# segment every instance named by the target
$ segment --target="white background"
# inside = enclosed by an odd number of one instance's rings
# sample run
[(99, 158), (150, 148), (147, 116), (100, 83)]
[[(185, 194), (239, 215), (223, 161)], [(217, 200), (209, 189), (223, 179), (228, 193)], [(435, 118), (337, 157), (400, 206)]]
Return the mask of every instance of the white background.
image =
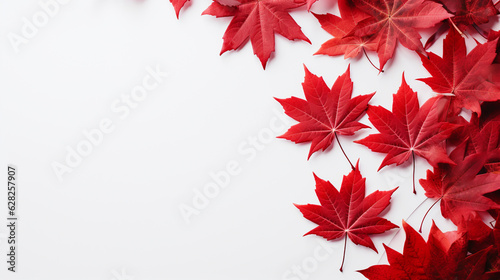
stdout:
[[(317, 203), (312, 172), (338, 186), (350, 169), (337, 145), (306, 160), (309, 147), (274, 138), (293, 124), (273, 98), (302, 97), (303, 63), (315, 74), (323, 76), (329, 85), (351, 65), (355, 96), (378, 91), (370, 103), (390, 108), (393, 94), (400, 85), (402, 71), (422, 102), (433, 95), (428, 87), (414, 79), (428, 76), (415, 53), (398, 46), (395, 59), (386, 66), (387, 71), (380, 75), (365, 59), (345, 61), (340, 57), (312, 56), (322, 43), (330, 38), (313, 16), (302, 9), (291, 13), (313, 44), (292, 41), (276, 36), (276, 53), (264, 71), (249, 44), (239, 51), (219, 55), (223, 34), (230, 20), (200, 15), (211, 1), (196, 0), (176, 18), (171, 4), (166, 0), (74, 0), (65, 5), (16, 52), (9, 40), (9, 33), (22, 34), (23, 16), (31, 20), (41, 9), (37, 1), (1, 1), (0, 10), (0, 158), (2, 190), (0, 194), (0, 279), (100, 279), (104, 280), (193, 279), (221, 280), (256, 279), (363, 279), (356, 271), (374, 264), (386, 262), (382, 242), (401, 252), (404, 234), (396, 229), (372, 238), (380, 254), (348, 242), (344, 273), (340, 274), (343, 240), (329, 242), (317, 236), (301, 237), (316, 225), (304, 219), (294, 204)], [(399, 226), (425, 198), (420, 185), (415, 196), (411, 190), (411, 166), (387, 167), (376, 173), (384, 155), (371, 153), (367, 148), (351, 142), (376, 131), (367, 129), (352, 137), (341, 137), (344, 148), (354, 162), (359, 157), (361, 172), (367, 179), (367, 193), (399, 187), (385, 216)], [(18, 271), (15, 275), (6, 270), (6, 164), (18, 166)], [(52, 168), (54, 162), (65, 163), (68, 147), (73, 148), (86, 139), (82, 131), (98, 128), (99, 121), (110, 118), (115, 127), (73, 171), (58, 179)], [(223, 171), (231, 161), (237, 162), (239, 172), (198, 214), (186, 221), (179, 210), (180, 205), (192, 206), (195, 193), (213, 180), (209, 173)], [(123, 119), (111, 109), (113, 103), (131, 92), (147, 74), (146, 68), (158, 66), (171, 74)], [(442, 219), (436, 206), (423, 227), (426, 236), (433, 217), (442, 229), (453, 228)], [(424, 212), (433, 202), (427, 201), (408, 220), (417, 229)], [(336, 4), (317, 3), (313, 10), (319, 13), (336, 10)], [(417, 158), (417, 178), (423, 177), (429, 164)], [(295, 265), (305, 273), (298, 276), (291, 271)], [(439, 41), (431, 50), (441, 54), (441, 45)], [(250, 144), (251, 138), (257, 138), (259, 151)], [(273, 138), (267, 137), (273, 127)], [(370, 124), (365, 116), (361, 121)]]

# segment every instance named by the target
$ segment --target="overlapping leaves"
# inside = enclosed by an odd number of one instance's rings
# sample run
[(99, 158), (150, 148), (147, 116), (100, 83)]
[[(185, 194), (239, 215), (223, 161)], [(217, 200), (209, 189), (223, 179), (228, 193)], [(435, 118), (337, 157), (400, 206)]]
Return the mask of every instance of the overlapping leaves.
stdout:
[[(491, 0), (337, 0), (339, 14), (311, 12), (323, 29), (333, 37), (322, 44), (316, 55), (343, 56), (347, 60), (363, 54), (369, 59), (371, 53), (376, 53), (379, 59), (379, 66), (370, 63), (381, 72), (389, 66), (388, 62), (395, 57), (399, 44), (415, 53), (398, 59), (419, 59), (431, 76), (420, 78), (437, 95), (420, 104), (417, 93), (413, 91), (404, 79), (399, 90), (393, 97), (392, 111), (368, 103), (374, 94), (352, 96), (353, 88), (349, 69), (329, 88), (323, 80), (307, 70), (303, 86), (305, 99), (294, 97), (278, 100), (286, 114), (298, 122), (280, 137), (298, 143), (310, 143), (309, 158), (317, 151), (325, 151), (336, 142), (348, 160), (338, 136), (353, 135), (360, 129), (370, 127), (360, 121), (366, 111), (370, 122), (379, 132), (356, 142), (386, 155), (379, 168), (390, 165), (399, 165), (418, 156), (426, 159), (432, 168), (420, 182), (426, 196), (440, 205), (442, 217), (450, 219), (459, 229), (443, 234), (433, 222), (427, 242), (405, 222), (406, 242), (402, 254), (386, 246), (389, 265), (378, 265), (359, 271), (370, 279), (500, 279), (500, 203), (500, 32), (491, 29), (498, 16), (499, 2), (495, 3)], [(365, 197), (365, 180), (356, 166), (349, 161), (352, 171), (345, 177), (339, 191), (330, 183), (315, 176), (316, 190), (320, 205), (297, 205), (304, 216), (318, 226), (307, 234), (315, 234), (330, 240), (343, 239), (377, 250), (369, 235), (383, 232), (397, 226), (380, 216), (387, 207), (393, 191), (377, 191)], [(264, 69), (275, 50), (275, 35), (278, 34), (290, 40), (309, 41), (289, 12), (296, 10), (314, 9), (317, 0), (214, 0), (203, 14), (231, 18), (223, 37), (222, 53), (240, 49), (249, 41)], [(445, 34), (442, 55), (426, 51)], [(171, 0), (177, 15), (188, 0)], [(422, 30), (431, 35), (422, 43)]]

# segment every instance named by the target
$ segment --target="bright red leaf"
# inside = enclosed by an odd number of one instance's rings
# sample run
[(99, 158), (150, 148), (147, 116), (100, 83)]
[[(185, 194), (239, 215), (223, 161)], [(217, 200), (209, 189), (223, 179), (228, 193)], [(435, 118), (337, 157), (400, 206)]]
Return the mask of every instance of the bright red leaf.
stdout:
[(370, 122), (376, 127), (380, 134), (373, 134), (363, 139), (354, 142), (365, 145), (373, 151), (387, 154), (380, 166), (379, 170), (385, 166), (392, 164), (399, 165), (412, 158), (414, 167), (414, 159), (415, 155), (425, 158), (431, 165), (436, 166), (440, 163), (454, 163), (448, 158), (445, 147), (444, 142), (450, 135), (457, 126), (443, 122), (439, 122), (439, 115), (446, 103), (442, 98), (430, 98), (420, 109), (417, 93), (412, 90), (406, 82), (403, 75), (402, 84), (397, 93), (393, 95), (393, 101), (392, 112), (380, 106), (369, 106), (367, 112)]
[(189, 0), (170, 0), (170, 1), (174, 8), (177, 18), (179, 18), (179, 15), (180, 11)]
[(442, 58), (433, 53), (428, 53), (428, 57), (420, 54), (421, 59), (424, 66), (432, 76), (431, 78), (418, 79), (428, 84), (435, 92), (448, 95), (454, 111), (460, 112), (461, 108), (465, 108), (477, 113), (481, 114), (480, 101), (494, 101), (500, 99), (500, 88), (491, 82), (489, 79), (491, 68), (490, 66), (496, 55), (495, 51), (497, 42), (496, 40), (483, 44), (479, 44), (467, 55), (465, 41), (455, 29), (450, 29), (449, 33), (444, 41)]
[(367, 108), (367, 104), (374, 94), (362, 95), (351, 98), (353, 88), (353, 84), (350, 78), (350, 67), (342, 76), (338, 77), (331, 89), (327, 86), (322, 77), (319, 77), (311, 73), (305, 68), (306, 75), (305, 80), (302, 84), (306, 100), (294, 97), (283, 99), (277, 99), (285, 110), (286, 114), (300, 123), (293, 126), (284, 134), (280, 138), (288, 139), (296, 143), (312, 142), (309, 153), (308, 158), (317, 151), (327, 149), (338, 135), (352, 135), (360, 129), (369, 127), (357, 121), (365, 112)]
[(450, 232), (444, 233), (433, 223), (427, 243), (410, 225), (403, 221), (403, 225), (406, 235), (406, 239), (402, 254), (384, 245), (386, 250), (388, 260), (390, 265), (376, 265), (360, 271), (364, 276), (371, 280), (385, 280), (389, 279), (408, 280), (432, 280), (439, 279), (443, 280), (468, 279), (479, 279), (485, 272), (486, 257), (491, 248), (488, 248), (471, 255), (467, 255), (467, 240), (466, 235), (461, 235), (456, 232)]
[(362, 51), (377, 51), (377, 43), (374, 39), (374, 36), (369, 36), (361, 37), (353, 35), (348, 35), (356, 26), (359, 22), (369, 17), (370, 16), (355, 7), (350, 0), (339, 0), (338, 3), (341, 17), (330, 14), (322, 15), (314, 14), (320, 23), (323, 29), (333, 36), (335, 37), (322, 44), (321, 48), (314, 54), (319, 54), (332, 56), (343, 55), (345, 59), (356, 57)]
[(380, 63), (380, 70), (383, 70), (384, 66), (389, 59), (392, 58), (398, 41), (408, 49), (424, 53), (424, 49), (420, 40), (421, 36), (416, 30), (431, 27), (451, 16), (441, 5), (435, 2), (424, 0), (354, 0), (355, 5), (368, 14), (372, 16), (360, 22), (351, 33), (359, 37), (372, 36), (376, 36), (375, 42), (378, 42), (377, 50)]
[(315, 2), (319, 0), (306, 0), (307, 4), (307, 10), (310, 11), (310, 9)]
[(304, 5), (305, 1), (285, 0), (240, 0), (238, 5), (232, 6), (222, 4), (219, 2), (215, 1), (202, 13), (219, 17), (233, 17), (223, 37), (224, 43), (220, 54), (230, 50), (235, 50), (241, 47), (250, 39), (254, 52), (260, 60), (264, 68), (272, 53), (275, 49), (275, 32), (290, 40), (303, 40), (310, 43), (309, 39), (303, 34), (300, 27), (287, 12), (290, 10)]
[[(386, 231), (398, 227), (384, 218), (377, 216), (389, 205), (392, 193), (398, 188), (388, 191), (376, 191), (365, 198), (365, 178), (362, 177), (357, 164), (355, 169), (343, 178), (342, 185), (339, 192), (330, 182), (321, 179), (314, 175), (316, 182), (316, 193), (321, 205), (296, 205), (305, 218), (319, 225), (305, 235), (313, 234), (324, 237), (328, 240), (343, 238), (346, 243), (348, 238), (357, 245), (362, 245), (377, 251), (369, 235), (382, 233)], [(340, 270), (342, 271), (344, 260), (343, 260)], [(344, 257), (345, 259), (345, 243), (344, 245)]]
[(442, 216), (450, 219), (456, 224), (460, 223), (462, 219), (468, 219), (473, 216), (476, 212), (500, 208), (498, 204), (483, 195), (500, 189), (500, 174), (489, 173), (479, 174), (483, 167), (486, 161), (486, 157), (480, 153), (465, 156), (465, 145), (459, 145), (449, 156), (457, 165), (442, 165), (436, 168), (432, 171), (428, 170), (426, 179), (421, 179), (420, 183), (425, 190), (427, 197), (437, 199), (436, 203), (440, 200), (441, 208)]

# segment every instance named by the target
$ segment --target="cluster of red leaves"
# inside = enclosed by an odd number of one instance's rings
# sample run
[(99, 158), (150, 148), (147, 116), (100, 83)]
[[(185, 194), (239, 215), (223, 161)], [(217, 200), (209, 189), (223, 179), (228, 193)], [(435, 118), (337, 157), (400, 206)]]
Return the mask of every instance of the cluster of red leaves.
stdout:
[[(389, 165), (401, 165), (411, 159), (415, 177), (415, 157), (424, 158), (433, 169), (427, 171), (426, 178), (418, 180), (427, 197), (435, 201), (432, 207), (440, 202), (441, 214), (457, 226), (457, 230), (443, 234), (433, 222), (427, 242), (410, 226), (403, 221), (406, 239), (402, 254), (384, 245), (390, 265), (376, 265), (360, 271), (368, 279), (500, 279), (500, 140), (500, 39), (500, 31), (491, 30), (489, 26), (497, 19), (499, 2), (495, 3), (491, 0), (337, 0), (340, 15), (312, 13), (326, 31), (334, 37), (323, 44), (316, 54), (354, 58), (362, 53), (368, 58), (368, 52), (377, 52), (380, 72), (394, 55), (398, 43), (417, 54), (430, 77), (419, 79), (430, 87), (437, 95), (420, 105), (417, 93), (412, 90), (403, 76), (401, 87), (393, 96), (392, 110), (368, 104), (374, 93), (352, 97), (353, 87), (349, 69), (329, 88), (322, 78), (307, 71), (303, 85), (305, 100), (295, 97), (277, 100), (283, 107), (286, 114), (298, 122), (280, 137), (298, 143), (311, 143), (308, 159), (316, 152), (326, 150), (336, 141), (353, 170), (343, 180), (340, 189), (314, 175), (316, 182), (316, 192), (320, 205), (296, 205), (305, 218), (317, 224), (316, 228), (307, 233), (322, 236), (328, 240), (345, 239), (377, 251), (369, 235), (382, 233), (398, 226), (380, 216), (389, 205), (391, 196), (396, 190), (377, 191), (365, 197), (365, 180), (360, 173), (359, 164), (353, 165), (342, 148), (339, 137), (353, 134), (369, 126), (358, 121), (366, 112), (369, 122), (380, 132), (355, 141), (375, 152), (386, 154), (378, 170)], [(301, 7), (309, 9), (318, 0), (214, 0), (202, 14), (232, 18), (223, 37), (222, 53), (242, 48), (249, 40), (264, 69), (274, 50), (276, 33), (290, 40), (309, 41), (288, 12)], [(442, 57), (426, 51), (445, 33)], [(472, 37), (478, 34), (484, 39), (468, 52), (464, 37)], [(423, 29), (434, 32), (423, 45), (419, 31)], [(171, 0), (177, 14), (188, 0)], [(470, 111), (472, 115), (469, 120), (463, 117), (463, 110)], [(495, 221), (494, 226), (482, 221), (487, 219)], [(413, 192), (417, 192), (414, 177)], [(421, 218), (423, 223), (429, 211)]]
[[(355, 57), (362, 52), (368, 57), (366, 51), (377, 52), (380, 64), (379, 68), (382, 72), (385, 65), (393, 56), (398, 42), (405, 47), (424, 55), (425, 49), (420, 40), (419, 30), (436, 27), (436, 33), (429, 38), (426, 44), (426, 48), (433, 44), (437, 38), (451, 26), (460, 33), (466, 32), (472, 26), (481, 35), (486, 37), (489, 33), (479, 26), (489, 22), (490, 17), (497, 15), (498, 11), (491, 0), (338, 0), (340, 17), (330, 14), (321, 15), (313, 14), (319, 21), (324, 29), (334, 37), (323, 44), (316, 54), (320, 54), (333, 56), (342, 55), (346, 58)], [(213, 3), (202, 13), (218, 17), (233, 17), (223, 37), (224, 41), (221, 54), (229, 50), (235, 50), (241, 47), (250, 39), (254, 52), (260, 60), (264, 69), (275, 47), (274, 33), (279, 34), (290, 40), (301, 40), (309, 42), (308, 38), (303, 34), (300, 27), (290, 15), (289, 11), (307, 5), (308, 11), (316, 0), (213, 0)], [(174, 7), (177, 15), (188, 0), (170, 0)]]
[(500, 279), (500, 225), (497, 218), (496, 227), (491, 228), (477, 217), (468, 223), (459, 225), (458, 230), (444, 233), (433, 223), (427, 241), (409, 225), (403, 221), (403, 225), (406, 235), (406, 239), (402, 254), (384, 245), (390, 265), (376, 265), (359, 272), (371, 280), (402, 279), (409, 279), (431, 280), (438, 279), (447, 280), (468, 280), (489, 280)]
[[(489, 212), (493, 219), (498, 219), (500, 211), (500, 85), (495, 79), (498, 66), (495, 61), (498, 43), (495, 35), (485, 44), (479, 44), (467, 54), (464, 38), (455, 29), (451, 29), (443, 42), (443, 58), (431, 53), (421, 54), (422, 64), (433, 77), (421, 79), (438, 95), (429, 99), (420, 106), (417, 93), (410, 88), (403, 75), (402, 84), (393, 98), (392, 111), (368, 104), (374, 93), (352, 97), (353, 87), (349, 69), (337, 79), (330, 89), (323, 79), (314, 75), (307, 70), (303, 87), (306, 100), (295, 97), (277, 100), (283, 107), (286, 114), (298, 122), (280, 137), (298, 143), (311, 143), (308, 159), (316, 152), (329, 148), (336, 141), (350, 164), (350, 160), (340, 145), (339, 135), (354, 135), (357, 130), (369, 127), (358, 120), (366, 113), (370, 122), (380, 132), (354, 142), (364, 145), (375, 152), (387, 154), (379, 168), (392, 164), (399, 165), (413, 158), (414, 171), (416, 155), (425, 159), (434, 169), (427, 171), (427, 177), (419, 181), (427, 197), (435, 200), (434, 205), (440, 202), (442, 215), (457, 225), (458, 231), (444, 235), (434, 225), (427, 243), (409, 226), (404, 224), (408, 239), (403, 255), (386, 248), (391, 266), (376, 266), (361, 272), (370, 279), (494, 279), (499, 276), (498, 239), (487, 237), (498, 233), (498, 227), (494, 230), (483, 222), (478, 215)], [(394, 191), (377, 191), (365, 198), (365, 184), (358, 167), (351, 164), (353, 171), (345, 177), (339, 191), (331, 184), (316, 177), (316, 192), (321, 205), (297, 205), (304, 217), (319, 226), (306, 234), (315, 234), (331, 240), (344, 238), (346, 243), (348, 237), (355, 243), (376, 250), (368, 235), (382, 233), (396, 226), (379, 216), (389, 204), (390, 197)], [(465, 109), (470, 110), (473, 114), (468, 122), (460, 113)], [(434, 271), (446, 263), (446, 269)]]
[[(432, 1), (420, 0), (339, 0), (339, 7), (341, 14), (341, 18), (327, 14), (326, 16), (317, 16), (324, 29), (334, 36), (334, 40), (326, 41), (317, 54), (336, 55), (344, 54), (345, 57), (351, 57), (359, 53), (359, 49), (377, 52), (380, 64), (379, 70), (382, 71), (388, 60), (393, 57), (397, 43), (398, 42), (408, 49), (422, 53), (424, 50), (418, 30), (432, 27), (451, 16), (441, 5)], [(331, 28), (331, 24), (342, 27), (342, 32), (337, 32)]]

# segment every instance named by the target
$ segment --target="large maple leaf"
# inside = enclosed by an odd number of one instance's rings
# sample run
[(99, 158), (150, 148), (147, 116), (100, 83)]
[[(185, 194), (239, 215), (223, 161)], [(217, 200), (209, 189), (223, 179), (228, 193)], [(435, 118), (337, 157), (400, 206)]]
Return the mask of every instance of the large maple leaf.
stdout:
[(352, 135), (360, 129), (369, 127), (357, 121), (366, 111), (368, 104), (374, 93), (366, 95), (362, 95), (351, 98), (353, 88), (353, 84), (350, 78), (350, 66), (347, 71), (337, 79), (331, 89), (327, 86), (322, 77), (319, 77), (313, 74), (305, 67), (305, 79), (302, 85), (306, 100), (294, 97), (283, 99), (276, 99), (284, 108), (286, 114), (300, 123), (293, 126), (284, 134), (278, 137), (290, 140), (296, 143), (312, 142), (309, 153), (308, 160), (313, 153), (319, 150), (325, 150), (331, 145), (334, 139), (338, 139), (338, 135)]
[(338, 4), (341, 17), (330, 14), (321, 15), (312, 13), (320, 23), (323, 29), (333, 36), (335, 37), (322, 44), (321, 48), (314, 54), (319, 54), (332, 56), (343, 55), (345, 59), (356, 57), (362, 50), (366, 55), (366, 50), (373, 51), (377, 51), (377, 42), (374, 40), (375, 36), (369, 36), (361, 37), (354, 35), (349, 35), (359, 22), (369, 17), (369, 16), (354, 6), (350, 0), (339, 0)]
[(443, 47), (443, 56), (442, 58), (433, 53), (428, 53), (428, 57), (420, 54), (421, 59), (424, 66), (432, 76), (429, 78), (419, 79), (427, 84), (437, 93), (448, 95), (454, 111), (460, 112), (461, 108), (465, 108), (477, 113), (481, 114), (480, 102), (485, 101), (494, 101), (500, 99), (500, 88), (489, 80), (491, 70), (490, 66), (496, 55), (495, 51), (497, 40), (478, 45), (467, 55), (465, 41), (456, 30), (452, 28), (444, 40)]
[[(380, 166), (379, 170), (385, 166), (392, 164), (399, 165), (412, 158), (413, 164), (413, 168), (415, 168), (415, 156), (419, 156), (425, 158), (432, 166), (436, 166), (440, 163), (454, 163), (448, 158), (445, 147), (444, 142), (450, 135), (457, 126), (443, 122), (439, 122), (439, 115), (446, 103), (444, 99), (437, 97), (429, 99), (420, 109), (417, 93), (412, 90), (406, 82), (403, 74), (402, 84), (397, 93), (393, 95), (393, 101), (392, 112), (380, 106), (369, 106), (367, 112), (370, 122), (376, 127), (380, 134), (373, 134), (355, 142), (366, 146), (373, 151), (387, 154)], [(413, 183), (413, 190), (415, 193), (415, 186)]]
[(426, 179), (421, 179), (420, 183), (425, 190), (427, 197), (436, 199), (435, 204), (440, 201), (442, 216), (450, 219), (456, 224), (460, 223), (462, 219), (468, 219), (477, 212), (500, 208), (498, 204), (483, 195), (500, 189), (500, 174), (489, 173), (479, 174), (483, 167), (487, 159), (483, 154), (479, 153), (466, 156), (466, 151), (465, 144), (458, 146), (449, 156), (457, 165), (442, 165), (436, 168), (432, 171), (428, 170)]
[(461, 235), (456, 232), (450, 232), (444, 233), (433, 223), (427, 243), (410, 225), (403, 221), (403, 225), (406, 235), (406, 239), (402, 254), (384, 245), (390, 265), (376, 265), (360, 271), (365, 277), (371, 280), (384, 280), (388, 279), (409, 280), (432, 280), (439, 279), (443, 280), (468, 279), (479, 279), (485, 272), (486, 257), (491, 248), (488, 248), (471, 255), (467, 255), (467, 240), (466, 235)]
[(235, 50), (241, 47), (250, 39), (254, 52), (260, 60), (264, 68), (272, 53), (275, 49), (275, 32), (290, 40), (303, 40), (310, 43), (309, 39), (303, 34), (300, 27), (287, 12), (290, 10), (304, 5), (305, 1), (285, 0), (233, 0), (238, 4), (233, 6), (221, 4), (220, 2), (215, 1), (202, 13), (219, 17), (233, 17), (223, 37), (224, 42), (222, 47), (221, 54), (231, 50)]
[[(377, 216), (390, 204), (391, 195), (398, 188), (388, 191), (376, 191), (365, 197), (365, 178), (362, 177), (357, 164), (355, 169), (343, 178), (341, 187), (339, 192), (329, 181), (323, 180), (314, 175), (316, 182), (316, 193), (321, 205), (296, 205), (305, 218), (317, 224), (318, 226), (304, 235), (314, 234), (325, 238), (329, 240), (344, 238), (344, 243), (349, 239), (356, 244), (365, 246), (377, 251), (369, 235), (382, 233), (386, 231), (398, 227), (386, 219)], [(344, 245), (344, 256), (340, 270), (342, 271), (345, 257), (345, 244)]]
[(380, 70), (382, 70), (387, 61), (392, 58), (398, 41), (408, 49), (420, 52), (424, 52), (423, 46), (420, 40), (422, 38), (416, 29), (428, 28), (433, 26), (445, 19), (451, 16), (441, 5), (435, 2), (424, 0), (354, 0), (355, 5), (368, 14), (372, 16), (360, 22), (352, 32), (355, 35), (361, 37), (373, 35), (377, 37), (376, 41), (378, 42), (377, 50), (380, 63)]

